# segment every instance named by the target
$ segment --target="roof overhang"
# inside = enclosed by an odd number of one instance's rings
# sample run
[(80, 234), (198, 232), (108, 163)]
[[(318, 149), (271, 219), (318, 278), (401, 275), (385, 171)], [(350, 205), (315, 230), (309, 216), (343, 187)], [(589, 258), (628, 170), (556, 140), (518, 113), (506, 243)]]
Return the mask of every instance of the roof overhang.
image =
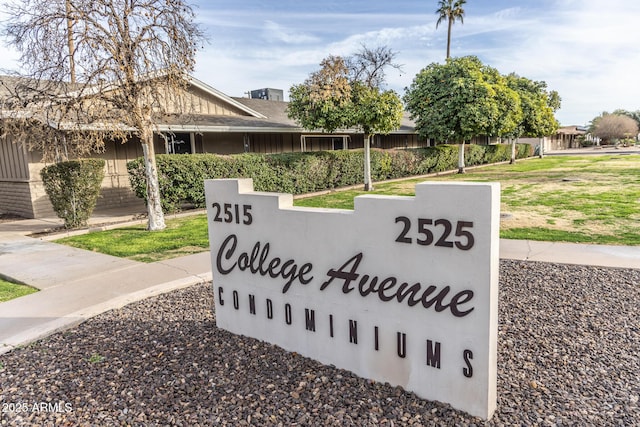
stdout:
[(200, 125), (191, 125), (187, 124), (183, 125), (167, 125), (159, 124), (154, 127), (155, 130), (161, 132), (185, 132), (208, 133), (298, 133), (305, 132), (305, 130), (300, 128), (260, 127), (238, 126)]
[[(309, 136), (335, 136), (359, 134), (363, 132), (353, 129), (340, 129), (330, 133), (324, 133), (319, 130), (308, 130), (303, 128), (283, 127), (264, 127), (242, 126), (199, 125), (194, 124), (176, 125), (158, 124), (153, 129), (159, 132), (184, 132), (207, 133), (300, 133)], [(397, 130), (389, 134), (403, 135), (409, 133), (417, 133)]]

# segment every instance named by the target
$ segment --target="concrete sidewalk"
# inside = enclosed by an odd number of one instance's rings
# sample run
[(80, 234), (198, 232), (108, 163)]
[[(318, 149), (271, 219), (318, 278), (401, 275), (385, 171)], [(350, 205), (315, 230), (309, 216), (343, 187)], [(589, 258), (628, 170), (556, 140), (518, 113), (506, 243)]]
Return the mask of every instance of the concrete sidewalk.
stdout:
[(147, 264), (95, 253), (26, 237), (7, 236), (0, 233), (0, 275), (37, 287), (41, 291), (0, 304), (0, 354), (9, 351), (17, 346), (24, 345), (58, 331), (74, 326), (93, 316), (151, 296), (211, 280), (209, 252), (201, 253), (165, 261)]
[[(0, 276), (38, 288), (39, 292), (5, 302), (0, 303), (0, 354), (78, 324), (95, 315), (155, 295), (210, 280), (211, 274), (209, 252), (148, 264), (69, 247), (37, 238), (27, 237), (32, 233), (40, 233), (59, 227), (63, 222), (54, 218), (0, 222)], [(102, 229), (144, 222), (134, 215), (114, 212), (108, 214), (103, 213), (92, 217), (89, 228)], [(69, 233), (54, 236), (58, 238)]]
[(575, 148), (571, 148), (545, 151), (544, 155), (556, 156), (569, 155), (623, 155), (640, 154), (640, 145), (626, 146), (628, 147), (620, 146), (595, 146)]
[(500, 239), (500, 259), (507, 259), (533, 261), (564, 264), (585, 265), (618, 268), (627, 268), (640, 269), (640, 246), (625, 246), (597, 245), (519, 240)]
[[(202, 253), (149, 264), (137, 262), (82, 250), (27, 236), (30, 232), (40, 232), (57, 226), (55, 219), (43, 219), (0, 223), (0, 275), (42, 289), (36, 293), (0, 304), (0, 354), (29, 343), (58, 331), (72, 327), (97, 314), (155, 295), (210, 280), (212, 276), (209, 251)], [(511, 259), (576, 264), (583, 264), (623, 268), (640, 268), (640, 247), (624, 247), (508, 240), (500, 240), (500, 258)], [(103, 224), (115, 221), (116, 217), (99, 217), (92, 219), (93, 224)]]

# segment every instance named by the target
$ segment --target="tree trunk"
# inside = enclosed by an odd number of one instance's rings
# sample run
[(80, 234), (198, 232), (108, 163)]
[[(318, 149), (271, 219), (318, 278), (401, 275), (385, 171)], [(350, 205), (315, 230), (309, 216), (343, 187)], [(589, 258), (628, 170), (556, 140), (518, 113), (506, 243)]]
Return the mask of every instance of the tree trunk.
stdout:
[(461, 141), (463, 142), (459, 144), (459, 148), (458, 169), (458, 173), (460, 174), (464, 174), (465, 172), (465, 152), (464, 154), (465, 148), (465, 141)]
[(516, 162), (516, 143), (517, 139), (515, 138), (510, 138), (511, 146), (511, 153), (510, 164), (515, 164)]
[(66, 0), (65, 4), (66, 6), (67, 35), (67, 40), (69, 55), (70, 81), (72, 84), (76, 84), (75, 63), (75, 57), (74, 59), (75, 52), (73, 34), (73, 19), (71, 15), (72, 9), (70, 0)]
[(453, 20), (450, 17), (448, 20), (448, 27), (447, 42), (447, 46), (446, 59), (449, 59), (450, 57), (450, 52), (451, 36)]
[(370, 146), (371, 134), (365, 132), (364, 137), (364, 191), (373, 191), (373, 185), (371, 176), (370, 153)]
[(544, 156), (544, 138), (542, 137), (538, 140), (540, 141), (539, 158), (543, 158)]
[(145, 170), (145, 174), (147, 186), (147, 200), (148, 222), (147, 230), (151, 231), (156, 231), (166, 229), (161, 203), (157, 170), (155, 158), (155, 151), (153, 143), (153, 133), (146, 129), (141, 136), (141, 142), (144, 156)]

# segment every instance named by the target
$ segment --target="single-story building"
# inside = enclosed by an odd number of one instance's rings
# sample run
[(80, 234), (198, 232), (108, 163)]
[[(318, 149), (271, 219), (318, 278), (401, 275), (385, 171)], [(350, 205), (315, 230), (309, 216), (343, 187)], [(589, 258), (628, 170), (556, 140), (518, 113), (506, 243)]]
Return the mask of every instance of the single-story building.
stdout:
[[(542, 138), (543, 148), (544, 152), (552, 150), (560, 150), (572, 148), (578, 148), (581, 146), (579, 137), (584, 135), (588, 132), (584, 127), (578, 126), (563, 126), (558, 129), (554, 135), (546, 136)], [(540, 145), (540, 138), (520, 138), (519, 142), (535, 145)]]
[[(197, 79), (190, 77), (181, 98), (191, 106), (191, 113), (186, 115), (179, 111), (171, 111), (171, 105), (164, 109), (169, 113), (156, 121), (154, 138), (156, 153), (178, 154), (203, 153), (231, 154), (236, 153), (274, 153), (362, 148), (364, 144), (362, 135), (352, 129), (328, 134), (308, 131), (301, 128), (286, 115), (287, 103), (282, 101), (230, 97)], [(0, 130), (0, 213), (10, 213), (29, 218), (34, 218), (54, 215), (40, 177), (40, 171), (46, 165), (40, 152), (28, 150), (24, 144), (18, 143), (4, 128)], [(129, 161), (142, 156), (142, 148), (138, 141), (131, 139), (124, 144), (111, 141), (106, 143), (104, 152), (93, 156), (106, 159), (105, 176), (97, 209), (133, 204), (143, 204), (131, 191), (126, 165)], [(420, 140), (415, 131), (413, 122), (406, 115), (399, 129), (388, 135), (375, 135), (372, 146), (380, 148), (411, 148), (425, 146), (429, 143)], [(0, 97), (7, 96), (8, 91), (3, 92), (1, 88), (16, 83), (13, 77), (0, 76)], [(10, 115), (2, 113), (2, 118), (7, 119)]]
[(548, 138), (549, 142), (548, 146), (544, 146), (546, 150), (559, 150), (573, 148), (581, 148), (581, 143), (579, 137), (584, 135), (588, 132), (583, 126), (563, 126), (558, 129), (555, 135)]

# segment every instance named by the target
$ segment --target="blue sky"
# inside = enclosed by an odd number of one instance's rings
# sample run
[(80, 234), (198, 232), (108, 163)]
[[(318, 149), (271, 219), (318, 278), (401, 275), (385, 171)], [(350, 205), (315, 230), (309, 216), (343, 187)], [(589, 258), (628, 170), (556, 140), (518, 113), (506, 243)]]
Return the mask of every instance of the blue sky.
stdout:
[[(402, 95), (418, 71), (433, 62), (444, 62), (446, 47), (446, 22), (435, 28), (437, 0), (194, 0), (197, 17), (210, 39), (198, 54), (194, 76), (231, 96), (241, 96), (249, 90), (267, 87), (283, 89), (286, 93), (293, 84), (301, 83), (312, 72), (318, 69), (320, 61), (328, 55), (347, 55), (355, 53), (364, 44), (369, 47), (387, 46), (398, 53), (397, 62), (403, 65), (403, 72), (388, 70), (387, 86)], [(504, 74), (513, 72), (531, 79), (546, 81), (549, 89), (557, 90), (562, 98), (562, 108), (555, 115), (563, 125), (584, 125), (601, 112), (617, 109), (640, 110), (640, 0), (467, 0), (463, 25), (456, 21), (452, 35), (452, 56), (475, 55)], [(12, 59), (18, 57), (9, 53), (0, 60), (0, 68), (13, 68)]]

